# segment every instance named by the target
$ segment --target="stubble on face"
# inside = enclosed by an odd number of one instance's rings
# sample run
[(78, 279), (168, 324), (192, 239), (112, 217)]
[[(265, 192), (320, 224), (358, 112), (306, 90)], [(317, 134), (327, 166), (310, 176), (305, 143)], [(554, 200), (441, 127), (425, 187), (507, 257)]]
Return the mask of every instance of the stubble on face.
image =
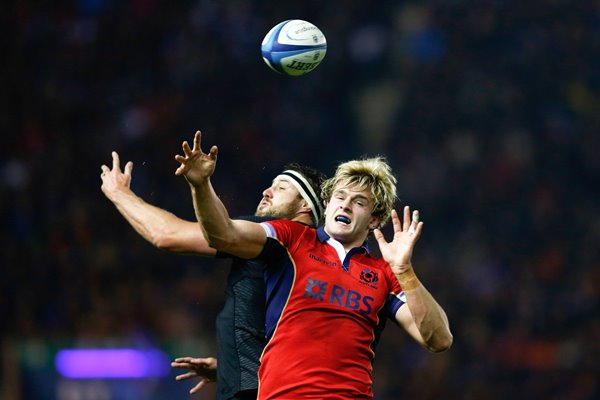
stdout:
[(263, 207), (259, 206), (256, 211), (254, 215), (261, 217), (268, 217), (276, 219), (284, 219), (291, 220), (296, 216), (298, 209), (296, 202), (291, 202), (286, 204), (274, 205), (270, 203)]

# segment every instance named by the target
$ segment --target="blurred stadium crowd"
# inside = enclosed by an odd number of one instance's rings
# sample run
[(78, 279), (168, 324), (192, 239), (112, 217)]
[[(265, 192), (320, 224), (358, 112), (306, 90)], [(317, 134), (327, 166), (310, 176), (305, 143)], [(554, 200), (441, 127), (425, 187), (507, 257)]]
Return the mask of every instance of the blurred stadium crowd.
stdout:
[[(214, 319), (222, 304), (226, 263), (157, 251), (132, 230), (100, 191), (100, 164), (109, 163), (111, 149), (134, 163), (132, 188), (139, 196), (184, 218), (194, 219), (186, 181), (174, 176), (175, 156), (197, 128), (203, 131), (205, 148), (216, 143), (220, 149), (215, 185), (233, 215), (252, 213), (262, 190), (287, 161), (306, 163), (331, 174), (337, 162), (364, 155), (386, 155), (396, 171), (401, 202), (420, 209), (426, 227), (413, 259), (417, 273), (447, 311), (455, 339), (451, 351), (434, 356), (414, 345), (400, 329), (388, 324), (375, 361), (375, 391), (377, 399), (590, 399), (599, 397), (600, 177), (600, 3), (589, 0), (379, 1), (286, 2), (239, 0), (230, 1), (84, 0), (45, 2), (22, 0), (2, 4), (3, 61), (0, 65), (0, 247), (1, 338), (58, 340), (144, 337), (148, 341), (202, 340), (207, 345), (195, 355), (212, 351)], [(311, 74), (295, 79), (274, 74), (260, 59), (259, 43), (275, 23), (292, 18), (306, 19), (320, 27), (328, 39), (328, 55)]]

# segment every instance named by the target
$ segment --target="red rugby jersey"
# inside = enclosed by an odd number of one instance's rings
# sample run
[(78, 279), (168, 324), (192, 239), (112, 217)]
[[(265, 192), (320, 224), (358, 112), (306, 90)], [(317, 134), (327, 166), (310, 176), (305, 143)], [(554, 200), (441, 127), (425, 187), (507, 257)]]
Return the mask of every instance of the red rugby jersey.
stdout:
[(330, 399), (372, 399), (372, 364), (374, 349), (387, 317), (394, 319), (395, 313), (404, 302), (400, 300), (401, 288), (391, 269), (385, 261), (371, 256), (366, 245), (350, 250), (346, 255), (341, 244), (328, 236), (322, 228), (314, 229), (292, 221), (270, 221), (262, 224), (270, 238), (263, 253), (268, 266), (265, 273), (267, 304), (266, 331), (269, 341), (262, 355), (259, 373), (259, 399), (297, 399), (301, 398)]

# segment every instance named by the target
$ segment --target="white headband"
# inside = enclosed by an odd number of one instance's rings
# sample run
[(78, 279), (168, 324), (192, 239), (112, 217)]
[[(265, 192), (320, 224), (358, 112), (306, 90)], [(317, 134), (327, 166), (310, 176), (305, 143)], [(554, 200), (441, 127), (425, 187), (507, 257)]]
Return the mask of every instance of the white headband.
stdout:
[(318, 197), (313, 188), (302, 174), (293, 170), (285, 170), (276, 178), (291, 178), (289, 181), (295, 186), (304, 200), (308, 203), (313, 215), (317, 227), (320, 223), (320, 215), (322, 215), (322, 207)]

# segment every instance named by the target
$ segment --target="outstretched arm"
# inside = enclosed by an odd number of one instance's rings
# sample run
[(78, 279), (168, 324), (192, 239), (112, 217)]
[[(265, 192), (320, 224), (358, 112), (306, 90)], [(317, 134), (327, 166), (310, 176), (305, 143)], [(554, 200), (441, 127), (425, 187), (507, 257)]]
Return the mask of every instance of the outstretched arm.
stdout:
[(423, 223), (418, 221), (419, 213), (415, 211), (411, 222), (410, 209), (407, 205), (404, 209), (403, 223), (394, 209), (392, 215), (394, 234), (392, 242), (387, 242), (379, 229), (374, 232), (383, 257), (391, 267), (401, 286), (406, 297), (406, 304), (400, 308), (396, 314), (396, 320), (416, 341), (432, 352), (440, 352), (450, 348), (453, 338), (449, 328), (449, 323), (445, 312), (419, 280), (414, 272), (411, 260), (413, 249), (422, 231)]
[(115, 206), (119, 212), (140, 235), (154, 246), (158, 248), (174, 252), (189, 253), (212, 257), (216, 254), (216, 250), (210, 247), (204, 237), (202, 230), (196, 222), (186, 221), (163, 209), (154, 206), (146, 202), (135, 194), (130, 187), (133, 162), (127, 162), (123, 171), (121, 171), (118, 152), (112, 151), (112, 169), (105, 165), (101, 166), (102, 191), (105, 195)]
[(200, 144), (201, 134), (198, 130), (194, 136), (193, 149), (190, 148), (188, 142), (184, 141), (182, 145), (184, 156), (176, 155), (175, 159), (181, 164), (174, 173), (179, 176), (183, 175), (190, 185), (195, 212), (209, 245), (223, 252), (246, 259), (253, 258), (259, 255), (266, 241), (266, 234), (260, 224), (239, 220), (232, 220), (223, 204), (214, 191), (210, 179), (215, 170), (218, 150), (216, 146), (212, 146), (208, 154), (203, 153)]
[(196, 393), (207, 384), (216, 381), (217, 359), (212, 357), (204, 358), (181, 357), (175, 359), (171, 364), (171, 368), (184, 368), (189, 369), (189, 372), (181, 374), (176, 376), (176, 380), (182, 380), (194, 377), (200, 377), (200, 382), (191, 389), (189, 393), (192, 394)]

